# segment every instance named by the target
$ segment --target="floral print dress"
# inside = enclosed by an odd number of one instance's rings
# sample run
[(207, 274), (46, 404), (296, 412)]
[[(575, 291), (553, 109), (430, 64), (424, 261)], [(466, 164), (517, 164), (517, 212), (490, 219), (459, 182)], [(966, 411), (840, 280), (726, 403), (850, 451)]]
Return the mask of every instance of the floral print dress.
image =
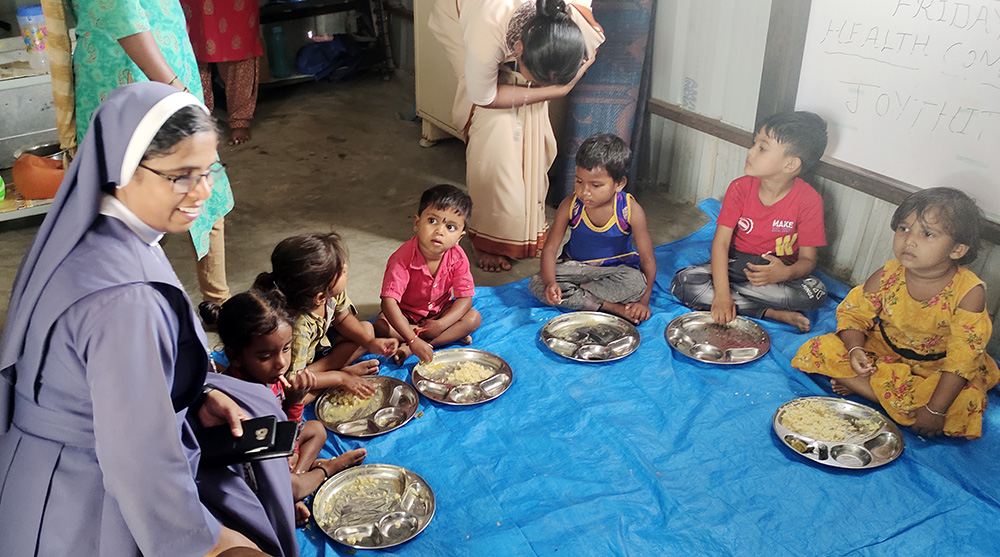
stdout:
[[(908, 426), (916, 422), (907, 413), (927, 404), (937, 385), (943, 371), (951, 372), (969, 381), (946, 412), (944, 431), (946, 435), (972, 439), (980, 437), (982, 432), (982, 416), (987, 404), (987, 391), (1000, 381), (1000, 371), (995, 361), (984, 352), (992, 331), (992, 323), (986, 311), (974, 313), (956, 307), (971, 289), (984, 283), (973, 273), (962, 266), (940, 293), (925, 301), (914, 300), (908, 293), (904, 268), (894, 259), (883, 266), (877, 293), (867, 293), (860, 284), (851, 291), (837, 309), (838, 330), (858, 330), (867, 333), (865, 348), (878, 369), (870, 378), (872, 386), (883, 408), (896, 422)], [(834, 332), (808, 340), (791, 362), (794, 367), (808, 373), (817, 373), (836, 378), (854, 376), (844, 344)], [(940, 356), (937, 360), (913, 359), (917, 356)], [(885, 337), (906, 356), (900, 355), (886, 341)]]
[[(185, 18), (179, 0), (72, 0), (72, 8), (77, 21), (77, 44), (73, 56), (75, 85), (76, 117), (78, 144), (82, 143), (94, 111), (110, 92), (119, 86), (149, 80), (118, 43), (120, 39), (145, 31), (151, 31), (163, 56), (180, 81), (199, 99), (203, 99), (202, 85), (192, 47), (188, 37)], [(216, 177), (210, 196), (190, 231), (199, 259), (207, 253), (209, 248), (209, 233), (217, 220), (224, 217), (234, 206), (233, 195), (227, 175), (223, 172), (221, 176)]]

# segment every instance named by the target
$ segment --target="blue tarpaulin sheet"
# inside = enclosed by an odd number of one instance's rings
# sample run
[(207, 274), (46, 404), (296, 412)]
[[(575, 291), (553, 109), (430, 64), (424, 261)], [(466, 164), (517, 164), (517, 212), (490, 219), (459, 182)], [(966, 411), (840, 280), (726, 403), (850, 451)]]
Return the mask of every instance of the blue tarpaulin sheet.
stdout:
[[(561, 311), (541, 304), (529, 293), (526, 280), (499, 287), (477, 289), (474, 304), (484, 317), (472, 347), (495, 353), (511, 364), (515, 378), (509, 390), (494, 401), (474, 406), (448, 406), (420, 399), (420, 415), (398, 430), (364, 441), (331, 436), (323, 456), (358, 447), (368, 448), (368, 463), (390, 463), (413, 470), (427, 481), (436, 494), (436, 514), (423, 533), (403, 545), (378, 551), (387, 555), (904, 555), (999, 554), (1000, 533), (1000, 424), (996, 388), (991, 393), (982, 440), (922, 439), (903, 427), (906, 449), (893, 463), (866, 471), (831, 468), (805, 459), (784, 446), (772, 431), (772, 415), (780, 405), (799, 396), (832, 395), (828, 384), (789, 367), (797, 347), (813, 336), (835, 330), (834, 309), (849, 289), (824, 275), (831, 297), (823, 308), (809, 314), (814, 331), (803, 335), (791, 326), (760, 320), (772, 338), (771, 352), (751, 363), (728, 367), (698, 362), (673, 351), (663, 336), (669, 320), (689, 311), (667, 292), (676, 269), (707, 260), (714, 227), (712, 222), (683, 240), (657, 247), (658, 277), (651, 304), (654, 316), (638, 327), (643, 341), (634, 354), (612, 363), (578, 363), (553, 354), (538, 340), (541, 327)], [(298, 533), (303, 556), (347, 555), (349, 550), (326, 537), (313, 522)], [(382, 373), (408, 381), (415, 357), (403, 365), (383, 364)], [(700, 207), (714, 219), (720, 204), (709, 199)]]

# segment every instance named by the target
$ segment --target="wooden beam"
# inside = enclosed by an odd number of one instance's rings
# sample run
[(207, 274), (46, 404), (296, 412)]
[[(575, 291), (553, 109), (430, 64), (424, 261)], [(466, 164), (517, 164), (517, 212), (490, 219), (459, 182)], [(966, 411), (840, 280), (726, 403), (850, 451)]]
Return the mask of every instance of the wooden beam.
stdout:
[(735, 144), (748, 148), (753, 144), (753, 133), (715, 118), (704, 116), (695, 112), (684, 109), (679, 106), (657, 99), (651, 99), (648, 103), (648, 110), (652, 113), (670, 120)]
[(815, 175), (838, 183), (880, 199), (898, 205), (910, 194), (918, 190), (914, 186), (840, 160), (824, 157), (816, 165), (813, 171)]

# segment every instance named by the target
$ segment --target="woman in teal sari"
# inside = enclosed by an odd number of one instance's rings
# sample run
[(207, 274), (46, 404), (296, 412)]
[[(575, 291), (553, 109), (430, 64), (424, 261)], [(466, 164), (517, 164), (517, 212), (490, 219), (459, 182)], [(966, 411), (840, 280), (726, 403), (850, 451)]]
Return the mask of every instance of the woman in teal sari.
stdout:
[[(178, 0), (72, 0), (72, 7), (77, 20), (77, 44), (73, 59), (75, 82), (77, 137), (81, 142), (89, 127), (92, 114), (109, 93), (119, 86), (134, 82), (158, 81), (192, 93), (202, 101), (204, 97), (195, 57), (187, 34), (185, 17)], [(233, 195), (227, 175), (223, 172), (215, 181), (211, 194), (190, 231), (196, 253), (199, 284), (204, 302), (222, 303), (230, 296), (225, 271), (224, 217), (234, 207)]]

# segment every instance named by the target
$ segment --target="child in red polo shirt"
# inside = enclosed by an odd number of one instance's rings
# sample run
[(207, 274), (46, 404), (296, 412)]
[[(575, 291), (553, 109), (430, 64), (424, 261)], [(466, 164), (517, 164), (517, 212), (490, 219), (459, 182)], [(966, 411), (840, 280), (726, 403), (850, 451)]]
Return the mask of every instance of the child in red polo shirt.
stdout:
[(374, 324), (377, 336), (399, 339), (400, 344), (395, 357), (398, 364), (414, 354), (427, 363), (433, 356), (433, 348), (458, 341), (468, 344), (472, 342), (470, 334), (480, 326), (480, 313), (471, 307), (474, 285), (467, 256), (457, 244), (466, 232), (466, 222), (471, 213), (472, 202), (467, 193), (451, 185), (437, 185), (425, 191), (421, 196), (418, 213), (414, 220), (415, 236), (400, 247), (388, 260), (381, 293), (381, 312)]
[(819, 308), (826, 299), (826, 286), (810, 274), (816, 267), (817, 248), (825, 245), (822, 197), (799, 176), (820, 160), (827, 143), (826, 123), (816, 114), (801, 111), (775, 114), (763, 122), (748, 153), (745, 165), (746, 175), (732, 182), (726, 192), (712, 245), (710, 262), (681, 269), (672, 280), (671, 291), (683, 304), (696, 309), (710, 309), (715, 322), (728, 323), (739, 313), (751, 317), (772, 319), (793, 325), (803, 332), (809, 331), (810, 321), (802, 312)]

